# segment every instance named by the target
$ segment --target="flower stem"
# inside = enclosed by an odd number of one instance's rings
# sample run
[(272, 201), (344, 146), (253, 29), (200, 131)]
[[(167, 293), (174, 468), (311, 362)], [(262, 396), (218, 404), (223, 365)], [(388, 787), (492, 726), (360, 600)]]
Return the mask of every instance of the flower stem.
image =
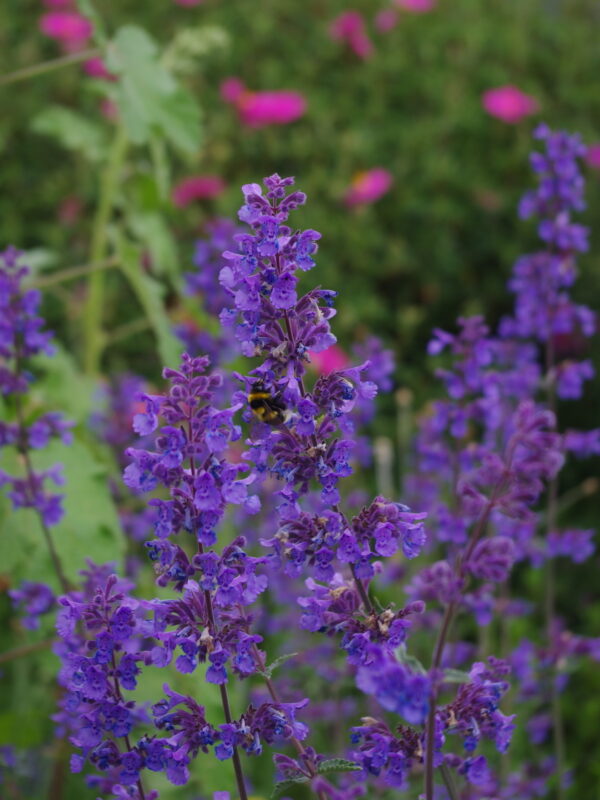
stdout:
[[(435, 719), (437, 692), (433, 687), (430, 698), (430, 707), (428, 715), (426, 733), (425, 768), (425, 800), (433, 800), (434, 794), (434, 759)], [(462, 576), (474, 548), (484, 531), (501, 489), (498, 485), (493, 492), (487, 504), (471, 537), (465, 553), (458, 563), (455, 571), (457, 576)], [(458, 608), (458, 603), (455, 599), (447, 605), (434, 649), (431, 668), (431, 673), (437, 671), (441, 663), (443, 652), (455, 614)]]
[(115, 257), (96, 263), (86, 264), (67, 268), (39, 278), (33, 281), (32, 285), (39, 289), (75, 279), (89, 274), (98, 270), (108, 269), (117, 266), (119, 262), (117, 258)]
[[(265, 673), (265, 662), (255, 642), (252, 647), (254, 657), (258, 665), (268, 691), (274, 703), (281, 704), (281, 701), (274, 683)], [(306, 755), (306, 750), (300, 740), (293, 735), (290, 740), (296, 750), (301, 757)], [(311, 775), (311, 778), (315, 777), (317, 773), (314, 767), (310, 762), (306, 761), (306, 766)], [(326, 800), (324, 793), (318, 790), (317, 794), (318, 800)]]
[(18, 647), (0, 654), (0, 664), (6, 663), (50, 647), (56, 639), (52, 638), (29, 644)]
[(96, 48), (92, 48), (63, 56), (58, 58), (40, 62), (0, 76), (0, 86), (11, 84), (54, 71), (63, 67), (83, 61), (91, 59), (100, 55), (100, 50)]
[[(23, 459), (28, 484), (32, 500), (35, 495), (35, 474), (27, 443), (27, 434), (21, 397), (17, 391), (15, 395), (15, 408), (19, 430), (19, 440), (20, 444), (19, 451)], [(39, 510), (35, 509), (50, 556), (54, 570), (61, 586), (62, 591), (66, 593), (72, 588), (66, 576), (59, 556), (54, 544), (53, 537), (48, 526)], [(21, 371), (21, 360), (17, 356), (16, 363), (16, 371), (19, 375)]]
[[(100, 184), (100, 199), (93, 224), (90, 249), (90, 264), (106, 261), (108, 241), (108, 229), (119, 185), (119, 180), (128, 145), (127, 136), (124, 127), (120, 124), (116, 131)], [(93, 375), (97, 373), (105, 339), (102, 329), (102, 319), (104, 307), (104, 276), (102, 270), (95, 270), (90, 275), (87, 297), (83, 313), (84, 367), (86, 372)]]

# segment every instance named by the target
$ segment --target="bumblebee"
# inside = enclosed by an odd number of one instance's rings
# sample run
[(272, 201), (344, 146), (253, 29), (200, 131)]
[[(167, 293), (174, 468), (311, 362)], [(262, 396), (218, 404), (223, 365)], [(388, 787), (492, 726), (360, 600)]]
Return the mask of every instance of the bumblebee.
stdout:
[(289, 418), (289, 412), (285, 404), (279, 396), (271, 394), (266, 388), (261, 380), (252, 386), (247, 398), (250, 407), (257, 418), (263, 422), (274, 426), (282, 424)]

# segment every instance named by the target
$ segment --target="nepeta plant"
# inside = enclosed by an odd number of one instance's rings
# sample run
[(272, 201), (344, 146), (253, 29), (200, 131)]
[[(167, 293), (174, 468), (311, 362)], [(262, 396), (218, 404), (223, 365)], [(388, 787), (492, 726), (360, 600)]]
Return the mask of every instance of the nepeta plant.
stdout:
[[(27, 392), (34, 378), (31, 368), (31, 359), (41, 353), (52, 355), (51, 332), (43, 330), (44, 321), (39, 315), (40, 294), (37, 290), (24, 288), (23, 284), (30, 270), (22, 264), (20, 252), (12, 247), (0, 254), (0, 387), (7, 409), (13, 412), (14, 422), (0, 421), (0, 447), (13, 446), (19, 455), (21, 474), (12, 475), (0, 470), (0, 486), (4, 486), (13, 509), (30, 508), (36, 512), (56, 574), (64, 591), (69, 585), (54, 545), (51, 529), (63, 516), (62, 496), (48, 488), (49, 482), (60, 486), (62, 479), (60, 465), (41, 471), (35, 469), (32, 453), (45, 447), (54, 436), (66, 443), (71, 442), (70, 423), (64, 421), (61, 413), (51, 412), (40, 414), (27, 406)], [(15, 594), (13, 599), (19, 603), (25, 598)], [(30, 594), (33, 589), (24, 587), (23, 591)]]
[[(309, 359), (336, 344), (331, 328), (336, 293), (319, 287), (299, 293), (299, 278), (313, 269), (320, 233), (293, 229), (288, 218), (307, 198), (278, 175), (245, 187), (240, 218), (247, 232), (220, 221), (197, 256), (200, 271), (189, 279), (190, 291), (201, 292), (206, 312), (219, 312), (225, 332), (211, 353), (222, 360), (216, 373), (196, 350), (204, 336), (189, 339), (195, 350), (164, 371), (166, 393), (143, 391), (139, 380), (129, 378), (113, 394), (112, 411), (95, 421), (111, 446), (122, 449), (130, 440), (122, 419), (130, 414), (141, 444), (124, 450), (124, 483), (136, 498), (123, 517), (139, 541), (151, 525), (155, 536), (144, 545), (162, 593), (152, 600), (134, 596), (134, 583), (117, 578), (111, 567), (89, 565), (79, 586), (61, 597), (56, 652), (62, 661), (57, 729), (76, 746), (72, 770), (96, 769), (86, 780), (99, 794), (142, 800), (158, 797), (144, 785), (160, 772), (176, 787), (189, 784), (195, 759), (231, 760), (240, 800), (250, 796), (244, 757), (260, 755), (265, 747), (294, 747), (295, 754), (276, 753), (276, 798), (303, 786), (321, 800), (397, 794), (424, 780), (424, 800), (535, 797), (557, 769), (556, 792), (560, 796), (565, 760), (559, 693), (565, 687), (564, 660), (587, 654), (599, 657), (598, 641), (568, 633), (555, 613), (553, 558), (568, 556), (578, 564), (592, 553), (591, 531), (559, 527), (558, 475), (570, 451), (580, 457), (600, 452), (598, 431), (557, 430), (558, 399), (578, 398), (594, 369), (578, 350), (581, 338), (595, 332), (595, 314), (571, 299), (576, 253), (586, 248), (586, 231), (569, 217), (583, 206), (579, 139), (540, 128), (547, 152), (532, 159), (540, 184), (521, 204), (522, 215), (538, 214), (544, 250), (518, 260), (510, 284), (516, 307), (494, 334), (481, 316), (459, 320), (458, 333), (436, 330), (428, 351), (446, 362), (437, 370), (447, 396), (432, 403), (421, 418), (407, 491), (414, 509), (381, 494), (356, 504), (349, 498), (354, 466), (368, 451), (358, 444), (357, 428), (372, 417), (378, 385), (389, 391), (390, 357), (376, 341), (365, 342), (362, 363), (315, 376)], [(50, 433), (68, 434), (56, 417), (25, 423), (23, 359), (48, 345), (37, 315), (37, 295), (22, 293), (14, 255), (9, 251), (0, 275), (7, 288), (0, 346), (8, 368), (0, 373), (15, 407), (16, 422), (2, 425), (3, 442), (17, 445), (28, 470), (20, 495), (9, 477), (13, 503), (35, 507), (47, 527), (57, 501), (47, 501), (27, 454)], [(293, 671), (276, 682), (272, 673), (289, 656), (272, 660), (270, 635), (286, 629), (285, 645), (298, 644), (297, 663), (352, 688), (344, 716), (347, 738), (341, 753), (317, 752), (307, 724), (326, 704), (294, 685)], [(545, 568), (545, 635), (539, 642), (511, 640), (509, 621), (532, 611), (532, 604), (512, 593), (512, 567), (528, 563)], [(540, 743), (553, 728), (556, 762), (515, 768), (507, 753), (517, 724), (514, 703), (536, 703), (529, 731)], [(194, 691), (182, 693), (172, 672), (151, 707), (139, 702), (136, 691), (143, 672), (170, 668), (216, 686), (222, 708), (216, 720), (198, 679)], [(31, 628), (54, 599), (42, 587), (28, 582), (12, 594)], [(252, 362), (245, 374), (227, 373), (224, 353), (235, 345)], [(231, 684), (262, 683), (240, 706)], [(494, 618), (502, 632), (497, 641), (485, 634)], [(283, 607), (272, 613), (264, 598)]]

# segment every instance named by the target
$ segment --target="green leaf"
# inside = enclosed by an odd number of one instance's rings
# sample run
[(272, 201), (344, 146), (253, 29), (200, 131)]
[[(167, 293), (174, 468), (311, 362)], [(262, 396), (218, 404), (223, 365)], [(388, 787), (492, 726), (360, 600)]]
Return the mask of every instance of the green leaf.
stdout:
[[(97, 563), (116, 562), (121, 564), (125, 551), (125, 544), (116, 510), (109, 489), (107, 470), (96, 459), (92, 450), (76, 438), (70, 446), (55, 440), (42, 450), (32, 452), (32, 458), (36, 472), (58, 463), (62, 465), (65, 485), (57, 488), (57, 492), (63, 494), (64, 518), (50, 530), (66, 575), (74, 582), (88, 558)], [(31, 509), (10, 510), (10, 503), (4, 497), (0, 497), (0, 517), (3, 521), (0, 536), (0, 570), (9, 574), (13, 583), (21, 579), (49, 581), (58, 589), (37, 514)], [(11, 448), (3, 448), (0, 467), (10, 474), (23, 475), (22, 466)]]
[(67, 108), (54, 105), (44, 109), (33, 119), (32, 130), (37, 133), (50, 136), (58, 141), (61, 145), (67, 149), (78, 151), (91, 161), (101, 161), (106, 153), (106, 138), (103, 128), (82, 115)]
[(317, 768), (317, 772), (320, 774), (325, 774), (339, 772), (361, 771), (361, 766), (355, 762), (340, 758), (335, 758), (326, 760), (320, 763)]
[(445, 668), (443, 675), (443, 682), (448, 683), (457, 683), (459, 684), (471, 682), (471, 678), (468, 672), (452, 668)]
[(278, 668), (284, 663), (290, 659), (298, 655), (298, 653), (291, 653), (280, 656), (272, 662), (272, 663), (265, 667), (265, 670), (261, 674), (270, 679), (274, 671)]
[(201, 142), (201, 115), (199, 106), (191, 93), (183, 88), (178, 88), (175, 92), (164, 97), (162, 101), (156, 108), (156, 121), (167, 139), (177, 148), (186, 154), (193, 155), (198, 152)]
[(277, 800), (286, 794), (290, 790), (297, 786), (308, 782), (308, 778), (305, 776), (299, 776), (296, 778), (291, 778), (281, 781), (276, 784), (270, 797), (270, 800)]
[(172, 277), (177, 275), (178, 260), (176, 244), (162, 215), (156, 212), (133, 214), (130, 218), (130, 226), (137, 239), (148, 248), (152, 257), (153, 270), (160, 275), (168, 275)]
[(118, 244), (122, 270), (138, 299), (157, 339), (157, 346), (160, 357), (164, 365), (175, 368), (179, 365), (182, 348), (172, 331), (172, 327), (163, 303), (163, 288), (161, 284), (144, 272), (141, 263), (141, 248), (121, 238)]
[(426, 674), (427, 671), (421, 662), (414, 656), (408, 654), (407, 651), (406, 646), (403, 644), (396, 648), (394, 652), (397, 660), (404, 665), (408, 667), (411, 671), (422, 674)]
[(157, 44), (143, 29), (128, 24), (118, 30), (108, 49), (107, 67), (120, 78), (113, 94), (129, 137), (134, 143), (141, 144), (149, 142), (153, 131), (158, 129), (166, 139), (186, 154), (196, 154), (200, 141), (200, 111), (192, 95), (178, 85), (172, 76), (159, 61)]

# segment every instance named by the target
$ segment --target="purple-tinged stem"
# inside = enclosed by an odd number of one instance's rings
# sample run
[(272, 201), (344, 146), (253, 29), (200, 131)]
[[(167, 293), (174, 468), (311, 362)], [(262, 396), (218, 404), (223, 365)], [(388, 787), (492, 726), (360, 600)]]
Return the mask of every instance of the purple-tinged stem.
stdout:
[[(426, 731), (425, 768), (425, 800), (433, 800), (434, 794), (434, 748), (436, 701), (436, 691), (433, 687), (430, 699), (430, 707), (428, 715)], [(500, 491), (501, 487), (497, 486), (491, 496), (474, 531), (464, 556), (459, 561), (455, 570), (457, 575), (462, 577), (464, 573), (464, 567), (468, 562), (474, 548), (484, 531)], [(440, 668), (443, 652), (458, 605), (456, 600), (447, 605), (436, 642), (430, 671), (434, 673)]]

